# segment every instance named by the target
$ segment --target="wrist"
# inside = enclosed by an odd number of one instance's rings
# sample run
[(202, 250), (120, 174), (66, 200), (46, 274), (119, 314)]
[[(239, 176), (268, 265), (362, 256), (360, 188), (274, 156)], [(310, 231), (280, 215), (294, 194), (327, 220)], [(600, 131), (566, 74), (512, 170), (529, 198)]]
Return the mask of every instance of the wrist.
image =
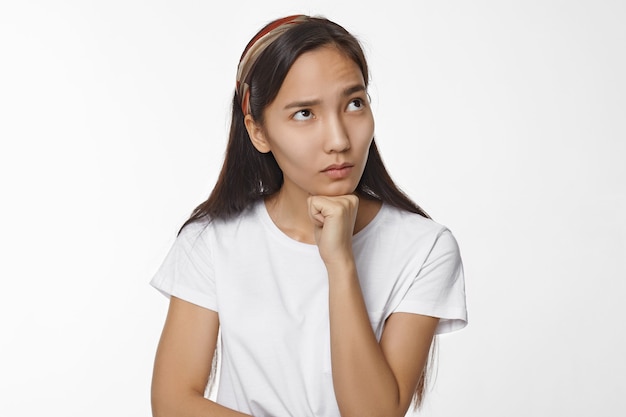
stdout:
[(324, 262), (328, 273), (329, 279), (339, 279), (343, 278), (355, 277), (357, 274), (356, 264), (354, 258), (351, 254), (346, 256), (340, 257), (338, 256)]

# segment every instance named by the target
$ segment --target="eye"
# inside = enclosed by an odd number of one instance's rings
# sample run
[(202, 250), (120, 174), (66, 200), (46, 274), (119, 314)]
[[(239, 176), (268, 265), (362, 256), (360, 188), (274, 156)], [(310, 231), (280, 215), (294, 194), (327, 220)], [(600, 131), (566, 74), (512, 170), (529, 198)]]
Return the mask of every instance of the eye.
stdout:
[(311, 111), (307, 109), (302, 109), (304, 110), (300, 110), (293, 114), (292, 118), (295, 120), (299, 121), (303, 121), (310, 120), (313, 116), (312, 112)]
[(364, 106), (364, 101), (360, 98), (355, 98), (357, 99), (352, 99), (348, 105), (347, 110), (350, 111), (357, 111), (363, 108)]

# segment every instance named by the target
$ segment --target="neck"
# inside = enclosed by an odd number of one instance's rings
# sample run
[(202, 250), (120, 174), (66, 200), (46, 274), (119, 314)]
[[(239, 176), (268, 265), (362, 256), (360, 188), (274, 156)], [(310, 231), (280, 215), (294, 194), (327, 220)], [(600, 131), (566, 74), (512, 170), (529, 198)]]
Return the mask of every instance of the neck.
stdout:
[(308, 195), (297, 193), (302, 195), (296, 195), (287, 191), (284, 186), (275, 194), (267, 198), (265, 202), (269, 214), (276, 226), (293, 239), (305, 243), (313, 244), (315, 243), (313, 226), (308, 213), (307, 199)]
[[(267, 210), (272, 220), (281, 231), (294, 240), (310, 244), (315, 244), (314, 231), (312, 222), (309, 215), (307, 202), (308, 194), (304, 193), (297, 193), (289, 192), (284, 187), (275, 194), (267, 198), (265, 202)], [(375, 217), (381, 206), (381, 202), (374, 200), (360, 198), (359, 207), (353, 233), (357, 233), (362, 229)]]

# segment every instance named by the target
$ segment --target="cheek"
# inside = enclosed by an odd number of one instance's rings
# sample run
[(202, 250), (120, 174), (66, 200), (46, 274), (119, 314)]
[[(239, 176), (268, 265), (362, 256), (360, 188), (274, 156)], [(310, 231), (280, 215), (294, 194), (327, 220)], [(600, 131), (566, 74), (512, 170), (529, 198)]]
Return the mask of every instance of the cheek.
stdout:
[(353, 146), (360, 148), (368, 149), (374, 135), (374, 121), (372, 117), (371, 117), (366, 120), (362, 120), (357, 123), (351, 128), (351, 135)]
[(307, 137), (306, 133), (301, 130), (285, 129), (274, 129), (271, 133), (270, 140), (271, 150), (279, 165), (283, 170), (291, 165), (300, 166), (305, 165), (312, 159), (310, 155), (314, 155), (313, 149), (315, 141)]

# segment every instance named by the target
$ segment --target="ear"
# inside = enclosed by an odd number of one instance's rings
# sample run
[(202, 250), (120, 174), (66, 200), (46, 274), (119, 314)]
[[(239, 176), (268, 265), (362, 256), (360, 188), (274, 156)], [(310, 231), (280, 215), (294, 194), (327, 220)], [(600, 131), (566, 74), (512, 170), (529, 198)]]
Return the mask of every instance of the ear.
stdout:
[(256, 123), (252, 116), (249, 114), (245, 116), (244, 121), (245, 126), (251, 141), (253, 145), (259, 152), (264, 153), (268, 153), (271, 149), (264, 132), (262, 126)]

